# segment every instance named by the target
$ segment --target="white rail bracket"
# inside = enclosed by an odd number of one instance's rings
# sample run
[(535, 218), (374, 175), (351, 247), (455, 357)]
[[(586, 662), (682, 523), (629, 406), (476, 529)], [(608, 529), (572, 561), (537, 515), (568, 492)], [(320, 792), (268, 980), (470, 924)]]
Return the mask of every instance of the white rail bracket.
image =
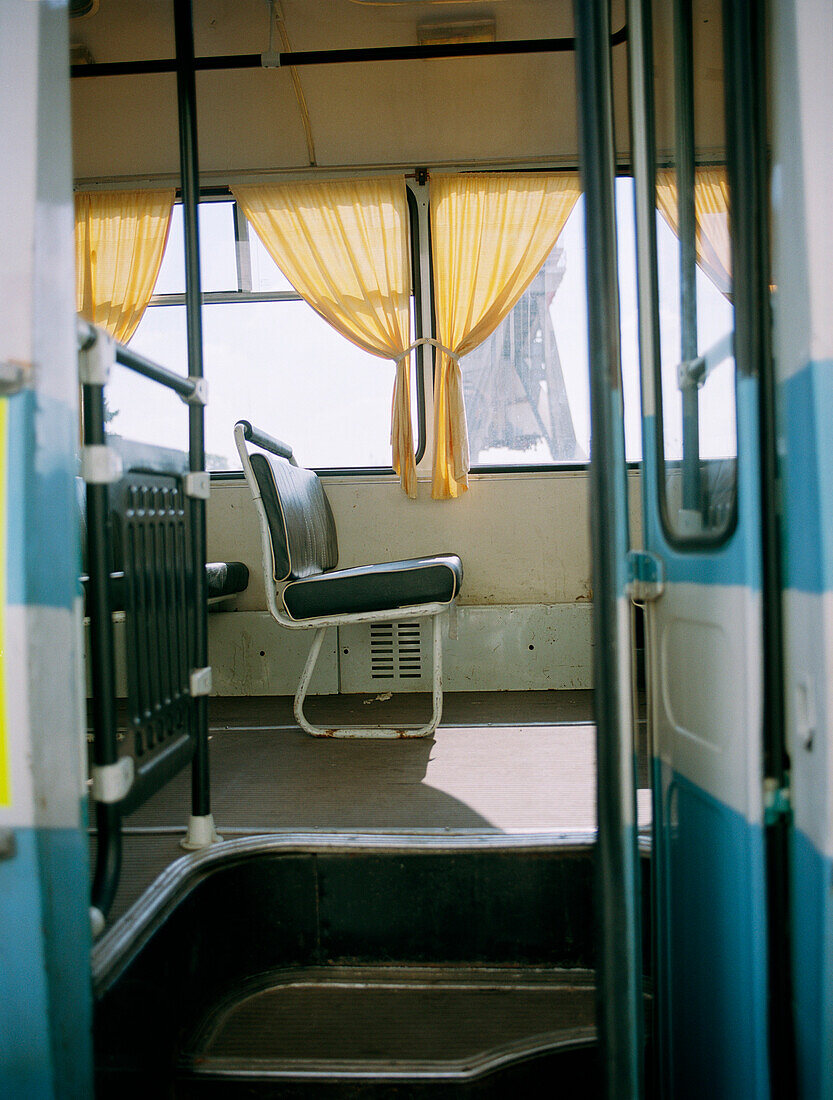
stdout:
[(281, 66), (280, 53), (276, 51), (268, 51), (261, 54), (261, 64), (263, 68), (280, 68)]
[(191, 472), (185, 475), (184, 482), (184, 490), (186, 497), (207, 500), (210, 498), (211, 482), (209, 472)]
[(0, 396), (10, 396), (23, 389), (34, 373), (33, 363), (16, 360), (0, 360)]
[(110, 765), (97, 765), (92, 768), (92, 794), (94, 799), (100, 803), (111, 804), (121, 801), (128, 793), (132, 785), (134, 777), (134, 763), (132, 757), (124, 756), (115, 763)]
[(206, 378), (189, 375), (187, 380), (195, 385), (192, 393), (188, 395), (180, 395), (183, 402), (188, 405), (197, 406), (205, 406), (208, 402), (208, 383)]
[(97, 484), (104, 485), (111, 484), (119, 480), (122, 475), (123, 467), (121, 458), (109, 445), (85, 445), (81, 451), (81, 475), (86, 484)]
[(180, 842), (180, 846), (187, 851), (198, 851), (222, 842), (223, 838), (216, 831), (212, 813), (204, 816), (191, 816), (188, 823), (186, 835)]
[(190, 670), (189, 692), (192, 697), (196, 697), (209, 695), (212, 689), (212, 670), (211, 665), (203, 668)]
[(113, 338), (104, 331), (91, 326), (88, 330), (93, 338), (87, 342), (83, 343), (79, 351), (79, 379), (82, 384), (104, 386), (109, 382), (110, 372), (115, 362), (116, 352), (116, 344)]

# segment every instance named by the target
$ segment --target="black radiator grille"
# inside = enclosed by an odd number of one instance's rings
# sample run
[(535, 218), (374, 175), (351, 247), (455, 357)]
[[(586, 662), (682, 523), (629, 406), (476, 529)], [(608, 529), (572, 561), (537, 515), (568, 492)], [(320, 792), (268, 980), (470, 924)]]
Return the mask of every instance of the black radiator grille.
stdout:
[(133, 736), (133, 752), (136, 764), (136, 780), (127, 800), (136, 806), (188, 760), (192, 753), (193, 708), (190, 693), (191, 648), (194, 628), (191, 592), (194, 584), (188, 518), (189, 504), (178, 478), (132, 472), (122, 482), (119, 502), (115, 510), (123, 554), (128, 695), (128, 727)]
[(419, 621), (404, 621), (406, 622), (372, 624), (370, 628), (370, 656), (371, 678), (375, 680), (418, 679), (422, 676), (421, 625)]

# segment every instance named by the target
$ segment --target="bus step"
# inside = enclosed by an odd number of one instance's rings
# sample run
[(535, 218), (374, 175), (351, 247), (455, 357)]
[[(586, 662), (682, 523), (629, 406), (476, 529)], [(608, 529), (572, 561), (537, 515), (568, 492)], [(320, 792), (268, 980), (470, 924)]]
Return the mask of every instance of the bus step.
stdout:
[(233, 1093), (262, 1096), (323, 1094), (332, 1089), (339, 1095), (397, 1095), (450, 1090), (461, 1095), (488, 1095), (500, 1080), (502, 1089), (513, 1077), (552, 1073), (556, 1062), (572, 1066), (584, 1086), (591, 1085), (595, 1064), (595, 994), (593, 973), (585, 970), (467, 966), (316, 966), (274, 973), (247, 988), (204, 1020), (179, 1063), (178, 1097)]

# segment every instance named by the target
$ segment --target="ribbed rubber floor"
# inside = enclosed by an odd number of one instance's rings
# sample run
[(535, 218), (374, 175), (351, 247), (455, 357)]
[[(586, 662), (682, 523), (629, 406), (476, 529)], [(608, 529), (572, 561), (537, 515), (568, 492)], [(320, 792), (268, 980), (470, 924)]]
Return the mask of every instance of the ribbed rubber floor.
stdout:
[(595, 1035), (594, 987), (585, 972), (432, 967), (313, 968), (274, 976), (269, 986), (247, 994), (206, 1024), (199, 1039), (183, 1059), (182, 1068), (201, 1075), (269, 1076), (290, 1079), (334, 1075), (360, 1077), (467, 1077), (568, 1042), (592, 1041)]

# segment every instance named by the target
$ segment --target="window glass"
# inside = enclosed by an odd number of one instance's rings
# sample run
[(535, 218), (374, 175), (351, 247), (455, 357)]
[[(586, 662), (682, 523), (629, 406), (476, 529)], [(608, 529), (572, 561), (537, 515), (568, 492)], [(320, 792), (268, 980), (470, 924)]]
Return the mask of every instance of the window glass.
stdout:
[(734, 316), (731, 279), (730, 206), (725, 164), (725, 118), (721, 16), (719, 9), (704, 0), (692, 0), (690, 36), (674, 19), (685, 7), (655, 2), (655, 141), (657, 152), (657, 265), (659, 284), (660, 343), (658, 421), (661, 510), (668, 535), (675, 540), (717, 541), (727, 533), (734, 519), (737, 485), (736, 371), (733, 350)]
[[(222, 291), (234, 291), (238, 289), (238, 281), (233, 218), (233, 201), (202, 202), (198, 209), (200, 236), (201, 288), (203, 292)], [(168, 241), (154, 292), (156, 295), (181, 294), (185, 293), (185, 275), (183, 209), (181, 203), (176, 203), (173, 209)]]
[[(583, 196), (577, 203), (547, 260), (515, 307), (487, 341), (461, 360), (472, 465), (586, 464), (590, 454), (590, 406)], [(620, 295), (621, 347), (624, 393), (627, 461), (641, 459), (641, 438), (632, 179), (623, 177), (616, 180)]]
[[(232, 470), (241, 468), (233, 440), (233, 424), (242, 417), (292, 445), (299, 464), (314, 467), (391, 466), (390, 422), (394, 369), (393, 362), (366, 353), (343, 338), (303, 301), (208, 304), (203, 307), (204, 368), (210, 390), (206, 413), (206, 464), (211, 470)], [(187, 418), (183, 404), (155, 386), (139, 385), (129, 371), (117, 371), (108, 390), (110, 406), (116, 413), (109, 429), (131, 439), (163, 445), (187, 447)], [(187, 349), (184, 306), (150, 306), (130, 346), (180, 374), (187, 371)], [(416, 432), (416, 400), (412, 412)]]
[[(288, 300), (236, 300), (239, 290), (234, 228), (234, 205), (231, 201), (204, 203), (200, 206), (201, 256), (205, 291), (220, 291), (226, 300), (203, 304), (203, 364), (210, 398), (206, 411), (206, 465), (212, 471), (240, 469), (233, 437), (234, 422), (243, 417), (292, 445), (299, 463), (316, 468), (391, 467), (390, 420), (395, 368), (393, 362), (362, 351), (337, 332), (298, 297)], [(174, 395), (120, 368), (108, 388), (109, 431), (144, 443), (188, 449), (187, 410)], [(187, 340), (185, 307), (182, 208), (177, 205), (155, 295), (179, 295), (180, 302), (150, 304), (131, 342), (132, 348), (168, 369), (187, 375)], [(250, 264), (252, 293), (294, 292), (249, 226), (249, 249), (241, 249), (240, 264)], [(412, 422), (415, 441), (418, 437), (417, 385), (412, 375)]]
[(249, 231), (252, 277), (252, 291), (257, 292), (292, 291), (295, 290), (271, 257), (255, 231), (249, 226)]

